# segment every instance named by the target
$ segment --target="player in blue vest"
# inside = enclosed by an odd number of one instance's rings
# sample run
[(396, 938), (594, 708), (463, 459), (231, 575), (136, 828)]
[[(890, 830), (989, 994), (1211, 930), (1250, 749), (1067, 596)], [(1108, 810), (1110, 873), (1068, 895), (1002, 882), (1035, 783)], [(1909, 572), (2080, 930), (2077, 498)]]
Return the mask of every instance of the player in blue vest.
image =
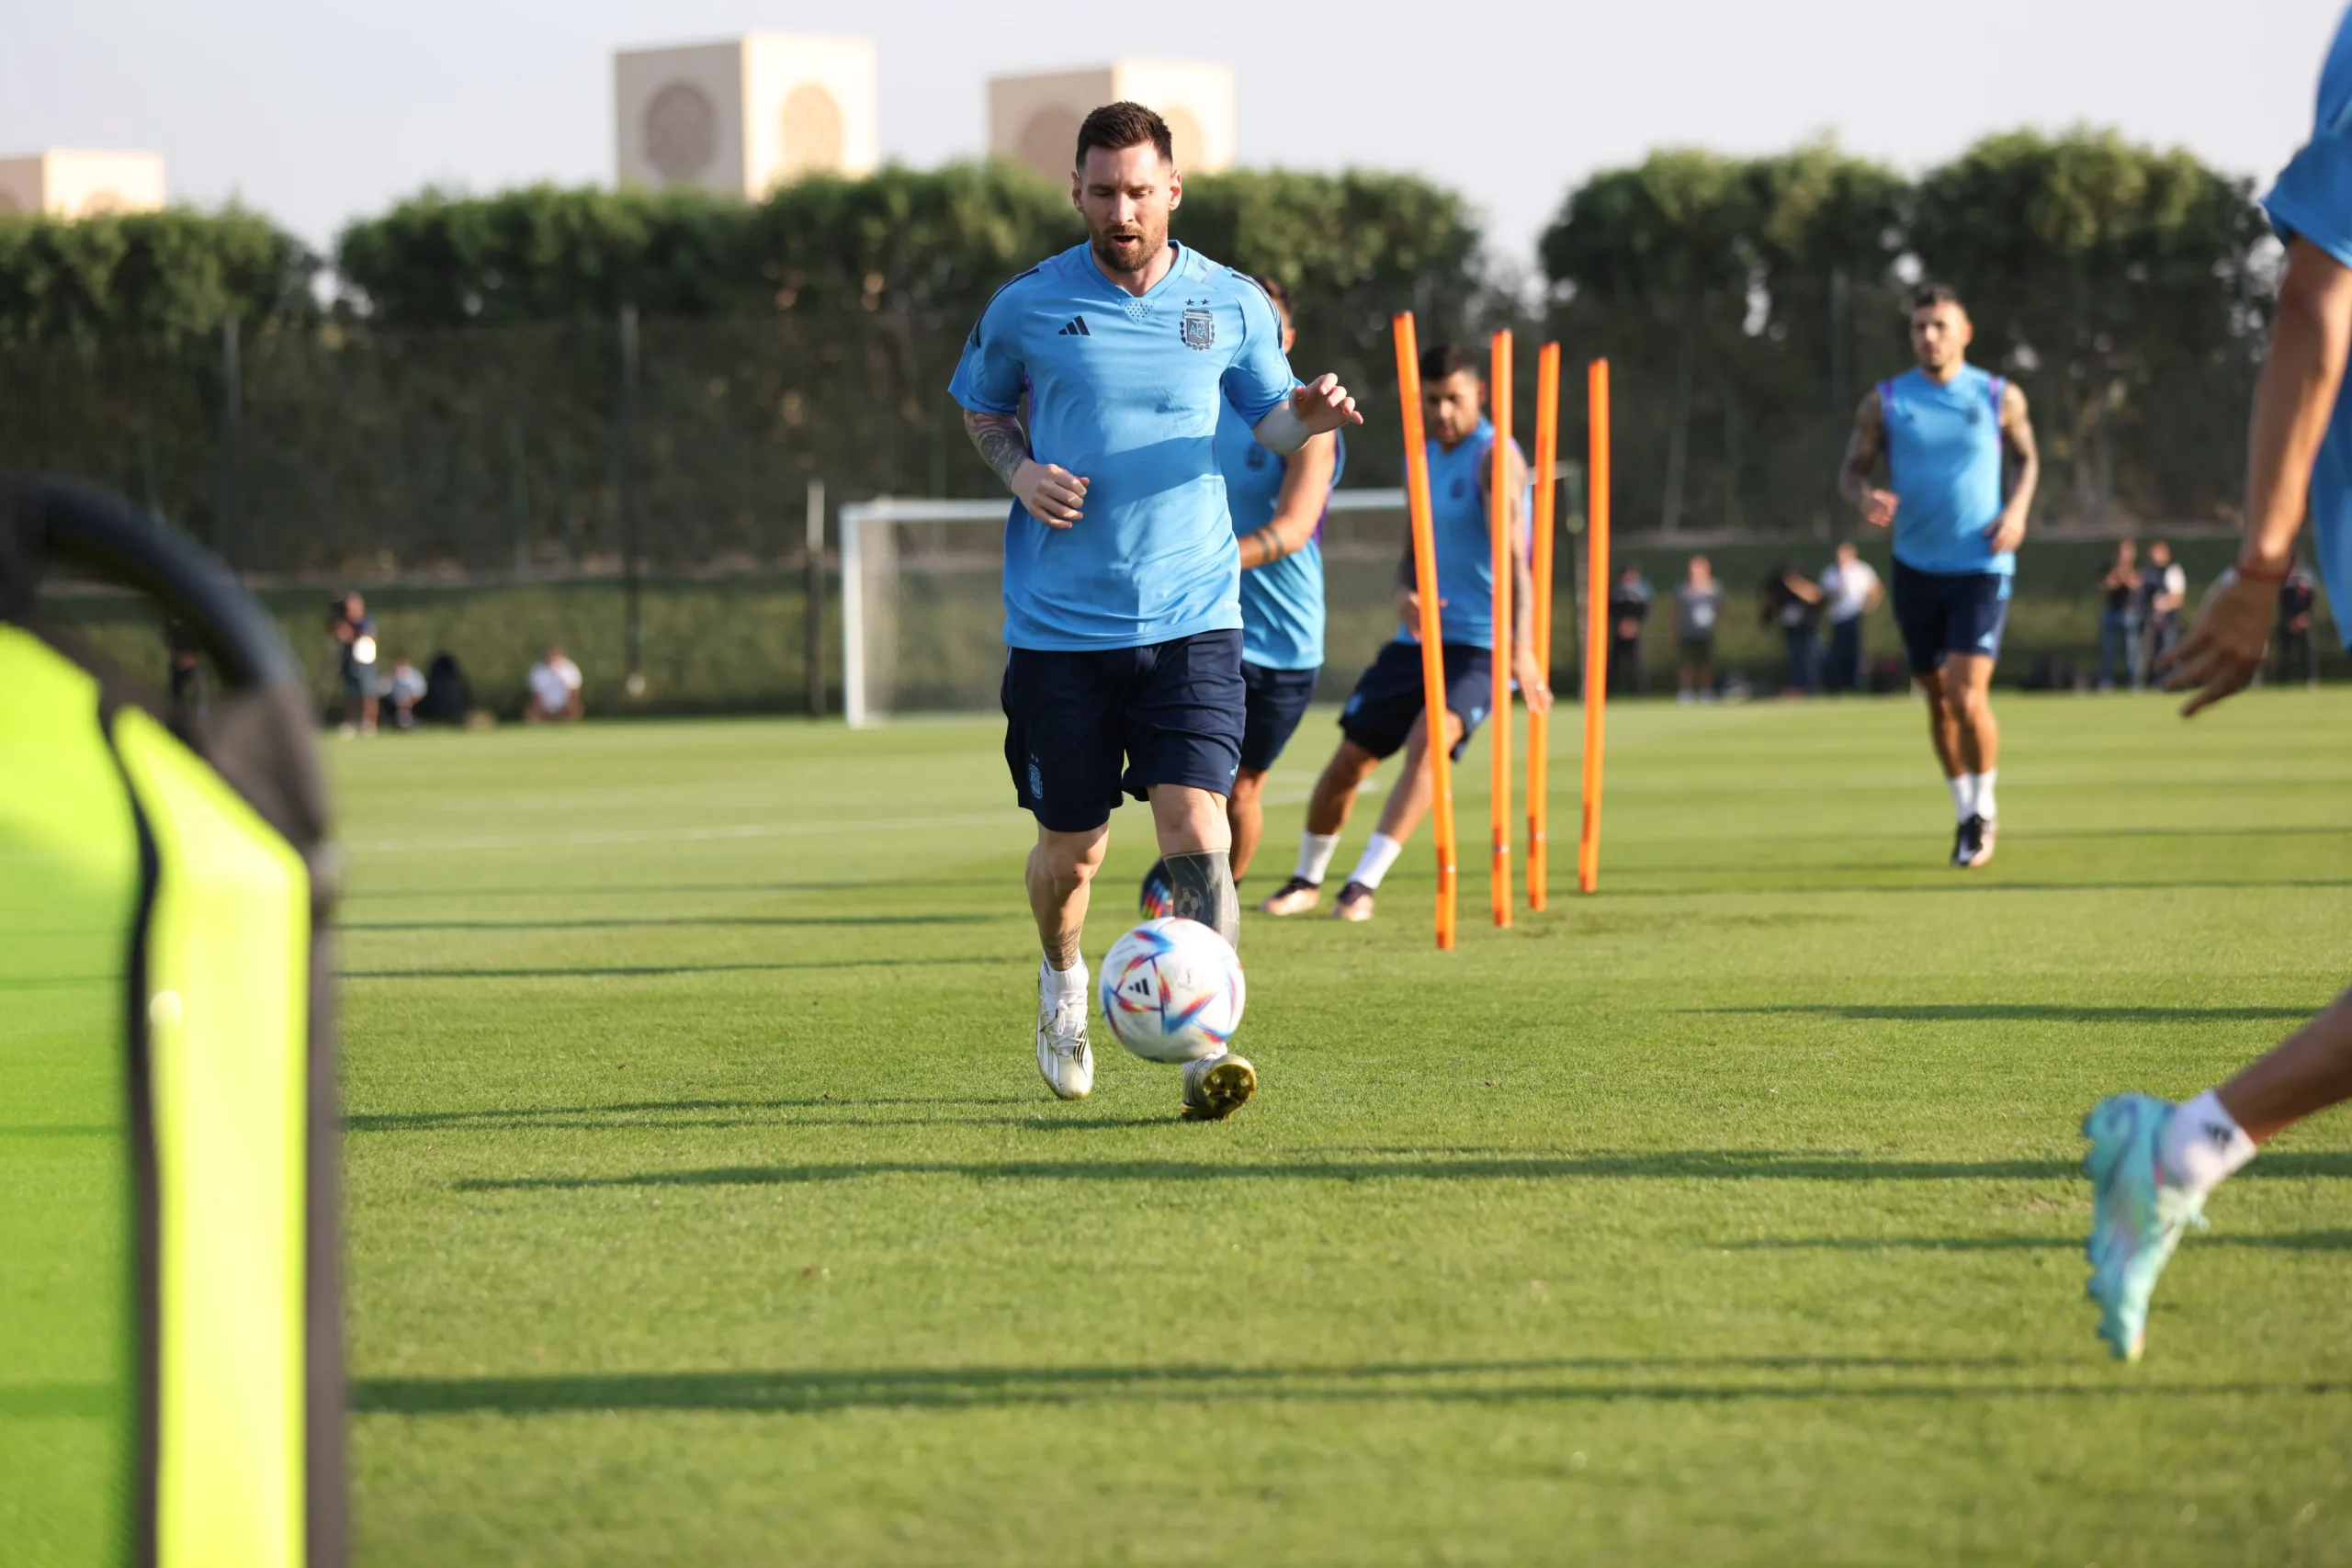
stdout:
[[(1996, 843), (1998, 730), (1988, 698), (2015, 573), (2014, 552), (2023, 538), (2039, 473), (2038, 452), (2023, 393), (2012, 384), (1965, 363), (1973, 328), (1957, 295), (1946, 286), (1929, 284), (1914, 296), (1910, 334), (1918, 367), (1873, 389), (1861, 401), (1839, 479), (1842, 491), (1872, 526), (1893, 526), (1893, 605), (1916, 682), (1928, 699), (1931, 740), (1952, 796), (1957, 822), (1951, 865), (1973, 869), (1991, 860)], [(1888, 489), (1872, 485), (1873, 468), (1882, 455), (1888, 464)]]
[[(1228, 404), (1221, 411), (1215, 446), (1240, 556), (1244, 683), (1247, 694), (1240, 762), (1228, 802), (1232, 873), (1237, 884), (1244, 877), (1263, 835), (1263, 782), (1312, 703), (1324, 658), (1325, 590), (1320, 538), (1330, 494), (1345, 468), (1345, 446), (1340, 434), (1316, 437), (1287, 457), (1271, 452)], [(1147, 918), (1168, 913), (1171, 903), (1164, 863), (1156, 863), (1145, 876), (1141, 903)], [(1285, 287), (1262, 275), (1257, 280), (1277, 310), (1285, 355), (1295, 341), (1293, 304)]]
[[(1415, 561), (1408, 535), (1396, 579), (1397, 635), (1362, 674), (1339, 719), (1344, 737), (1314, 788), (1295, 875), (1260, 907), (1269, 914), (1294, 915), (1311, 909), (1358, 793), (1384, 760), (1403, 748), (1405, 767), (1363, 856), (1333, 905), (1336, 918), (1359, 921), (1372, 919), (1375, 891), (1431, 804)], [(1492, 699), (1493, 563), (1487, 498), (1496, 431), (1484, 413), (1487, 387), (1475, 361), (1456, 346), (1436, 344), (1420, 359), (1447, 706), (1445, 730), (1451, 754), (1458, 758)], [(1550, 688), (1532, 643), (1533, 600), (1526, 529), (1532, 507), (1525, 457), (1514, 442), (1509, 444), (1510, 533), (1514, 577), (1513, 677), (1532, 711), (1548, 709)]]
[[(2245, 530), (2236, 564), (2206, 596), (2192, 631), (2163, 664), (2167, 690), (2193, 690), (2185, 716), (2242, 690), (2261, 669), (2280, 585), (2295, 564), (2295, 541), (2308, 513), (2320, 566), (2335, 604), (2352, 604), (2352, 401), (2344, 389), (2347, 356), (2352, 355), (2352, 15), (2340, 23), (2321, 74), (2314, 134), (2288, 164), (2263, 204), (2287, 251), (2267, 361), (2256, 386), (2251, 423)], [(2143, 1348), (2150, 1293), (2187, 1226), (2202, 1224), (2205, 1198), (2279, 1131), (2352, 1097), (2352, 991), (2285, 1042), (2225, 1082), (2178, 1106), (2145, 1094), (2119, 1094), (2098, 1104), (2084, 1122), (2095, 1201), (2087, 1293), (2100, 1305), (2099, 1333), (2119, 1358), (2136, 1359)], [(2352, 639), (2352, 617), (2339, 616), (2339, 631)]]
[[(1089, 238), (1004, 285), (974, 328), (950, 387), (974, 444), (1014, 496), (1004, 536), (1006, 755), (1019, 802), (1039, 824), (1025, 881), (1044, 949), (1036, 1038), (1038, 1068), (1057, 1096), (1080, 1099), (1092, 1089), (1088, 979), (1080, 947), (1090, 886), (1107, 849), (1109, 814), (1126, 794), (1149, 803), (1177, 912), (1238, 940), (1226, 804), (1239, 765), (1245, 706), (1238, 552), (1214, 446), (1221, 409), (1229, 406), (1268, 448), (1284, 455), (1362, 418), (1333, 376), (1302, 388), (1290, 371), (1273, 307), (1254, 280), (1169, 240), (1168, 220), (1182, 197), (1168, 125), (1148, 107), (1119, 102), (1090, 113), (1078, 135), (1070, 197)], [(1223, 1118), (1255, 1092), (1252, 1065), (1227, 1052), (1185, 1066), (1182, 1111), (1189, 1120)]]

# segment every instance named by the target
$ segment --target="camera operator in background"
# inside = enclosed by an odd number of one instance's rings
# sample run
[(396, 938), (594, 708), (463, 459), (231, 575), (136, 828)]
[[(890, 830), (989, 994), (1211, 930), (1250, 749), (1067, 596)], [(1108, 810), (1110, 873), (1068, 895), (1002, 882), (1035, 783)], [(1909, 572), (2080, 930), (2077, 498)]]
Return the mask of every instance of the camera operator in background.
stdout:
[(327, 614), (328, 629), (337, 645), (340, 692), (343, 714), (340, 733), (345, 739), (376, 733), (379, 707), (377, 628), (361, 594), (354, 592), (330, 603)]
[(2318, 687), (2318, 657), (2313, 635), (2319, 581), (2308, 567), (2299, 562), (2292, 566), (2279, 587), (2278, 622), (2275, 634), (2277, 654), (2275, 681), (2284, 686), (2298, 673), (2308, 687)]

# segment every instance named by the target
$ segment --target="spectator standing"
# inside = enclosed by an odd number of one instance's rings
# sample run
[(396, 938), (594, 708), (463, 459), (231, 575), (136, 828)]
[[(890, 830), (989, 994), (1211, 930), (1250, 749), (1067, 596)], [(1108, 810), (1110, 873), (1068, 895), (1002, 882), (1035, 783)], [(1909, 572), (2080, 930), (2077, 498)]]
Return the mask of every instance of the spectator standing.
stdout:
[(378, 646), (375, 624), (360, 593), (353, 592), (329, 605), (329, 630), (338, 645), (339, 683), (344, 714), (340, 732), (345, 739), (375, 733), (379, 710), (377, 679)]
[(564, 655), (561, 646), (550, 646), (542, 660), (533, 665), (528, 674), (529, 695), (525, 707), (526, 722), (571, 722), (582, 718), (584, 710), (581, 694), (582, 680), (579, 668)]
[(1711, 562), (1705, 555), (1693, 555), (1687, 563), (1685, 581), (1674, 592), (1678, 654), (1678, 702), (1712, 701), (1714, 694), (1713, 647), (1724, 596), (1720, 585), (1713, 577)]
[(1760, 590), (1760, 619), (1767, 625), (1779, 626), (1788, 656), (1782, 695), (1810, 695), (1815, 687), (1815, 668), (1818, 622), (1825, 595), (1820, 586), (1805, 577), (1792, 563), (1783, 563), (1774, 573), (1765, 579)]
[(1877, 572), (1861, 558), (1851, 540), (1838, 545), (1834, 558), (1818, 581), (1829, 629), (1828, 648), (1823, 662), (1823, 687), (1831, 694), (1851, 693), (1860, 685), (1864, 655), (1862, 632), (1865, 615), (1883, 600), (1884, 591)]
[(2186, 601), (2188, 585), (2185, 570), (2174, 559), (2167, 543), (2159, 539), (2150, 544), (2147, 560), (2141, 572), (2138, 604), (2142, 628), (2142, 661), (2134, 666), (2132, 688), (2139, 691), (2148, 682), (2154, 667), (2179, 639), (2181, 610)]
[(2288, 683), (2290, 671), (2300, 668), (2306, 686), (2314, 689), (2318, 686), (2318, 663), (2313, 633), (2318, 585), (2316, 578), (2305, 565), (2296, 563), (2280, 584), (2276, 634), (2277, 658), (2275, 680), (2281, 685)]
[(1647, 675), (1641, 660), (1641, 636), (1655, 596), (1655, 589), (1630, 561), (1622, 570), (1608, 597), (1611, 637), (1607, 687), (1612, 694), (1630, 691), (1635, 694), (1647, 694)]
[(2137, 605), (2139, 580), (2135, 542), (2125, 538), (2117, 542), (2115, 558), (2100, 580), (2103, 601), (2099, 630), (2099, 663), (2098, 688), (2102, 693), (2113, 691), (2118, 658), (2128, 681), (2136, 685), (2140, 665), (2140, 626)]
[(415, 707), (427, 690), (426, 680), (405, 657), (395, 660), (384, 683), (383, 694), (391, 703), (391, 722), (396, 729), (412, 729), (416, 722)]

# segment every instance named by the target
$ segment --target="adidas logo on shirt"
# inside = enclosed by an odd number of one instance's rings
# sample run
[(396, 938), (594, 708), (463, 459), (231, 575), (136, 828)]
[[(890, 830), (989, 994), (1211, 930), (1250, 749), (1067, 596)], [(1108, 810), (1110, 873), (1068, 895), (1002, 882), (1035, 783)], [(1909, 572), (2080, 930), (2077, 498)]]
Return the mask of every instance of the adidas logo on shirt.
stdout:
[(1091, 336), (1082, 316), (1074, 317), (1057, 332), (1057, 335)]

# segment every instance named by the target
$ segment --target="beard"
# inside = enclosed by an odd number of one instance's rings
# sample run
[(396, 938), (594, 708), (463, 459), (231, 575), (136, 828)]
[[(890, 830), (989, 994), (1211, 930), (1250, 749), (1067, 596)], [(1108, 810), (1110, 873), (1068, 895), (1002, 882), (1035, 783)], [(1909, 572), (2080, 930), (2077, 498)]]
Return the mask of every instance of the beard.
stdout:
[(1140, 220), (1129, 226), (1136, 241), (1123, 245), (1115, 236), (1115, 231), (1090, 228), (1090, 244), (1098, 262), (1108, 272), (1133, 273), (1145, 270), (1167, 245), (1168, 227), (1164, 214), (1157, 222)]

